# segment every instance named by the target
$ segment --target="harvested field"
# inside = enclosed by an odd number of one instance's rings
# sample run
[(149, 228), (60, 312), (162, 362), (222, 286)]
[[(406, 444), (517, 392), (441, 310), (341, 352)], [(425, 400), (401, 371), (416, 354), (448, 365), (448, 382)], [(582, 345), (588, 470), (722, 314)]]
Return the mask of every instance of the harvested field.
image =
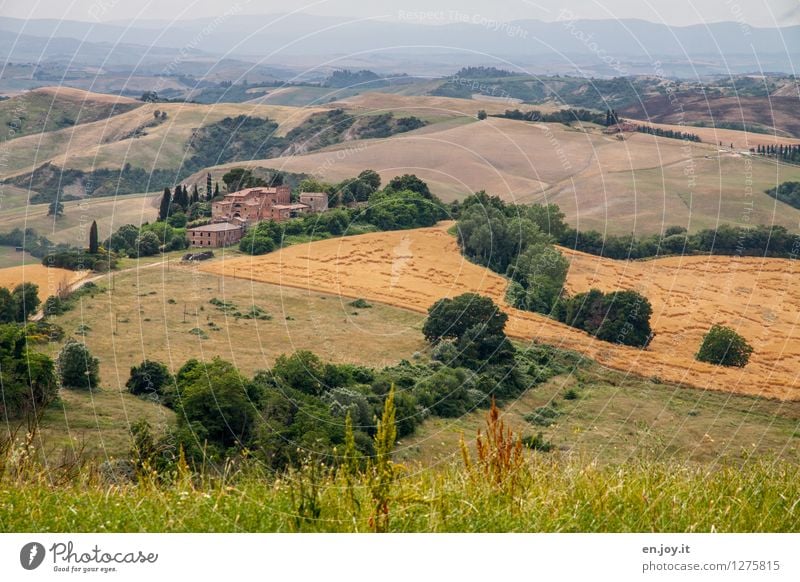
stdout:
[(43, 301), (49, 296), (57, 294), (58, 290), (87, 277), (88, 272), (84, 271), (79, 272), (57, 268), (46, 268), (37, 261), (36, 263), (4, 268), (0, 268), (0, 287), (11, 289), (22, 282), (30, 282), (39, 286), (39, 298)]
[[(377, 366), (393, 364), (426, 347), (420, 332), (422, 318), (418, 314), (380, 304), (360, 310), (318, 290), (309, 292), (243, 280), (225, 279), (196, 270), (196, 265), (186, 266), (172, 260), (169, 265), (164, 263), (131, 269), (100, 277), (95, 283), (101, 288), (93, 297), (84, 297), (75, 309), (50, 319), (64, 328), (68, 336), (75, 334), (100, 358), (101, 385), (104, 389), (123, 390), (131, 367), (146, 359), (162, 361), (175, 373), (190, 357), (208, 361), (217, 356), (233, 362), (246, 375), (271, 367), (278, 356), (300, 350), (311, 350), (327, 361)], [(263, 319), (245, 317), (253, 309), (263, 310)], [(52, 356), (57, 354), (60, 344), (51, 344)]]
[[(629, 287), (643, 291), (654, 305), (653, 328), (657, 335), (650, 349), (640, 350), (599, 341), (541, 315), (504, 307), (510, 316), (507, 331), (514, 338), (533, 340), (580, 352), (615, 370), (697, 387), (785, 399), (800, 399), (800, 330), (796, 328), (800, 306), (800, 292), (790, 284), (798, 269), (791, 261), (721, 257), (672, 258), (633, 263), (613, 261), (564, 250), (573, 262), (567, 286), (574, 292), (593, 286), (606, 290)], [(441, 297), (450, 297), (469, 291), (485, 294), (504, 305), (505, 279), (461, 257), (454, 238), (446, 232), (452, 223), (443, 223), (435, 227), (410, 231), (385, 232), (298, 245), (261, 257), (243, 257), (208, 263), (201, 269), (219, 274), (373, 300), (422, 312)], [(721, 323), (738, 328), (756, 348), (749, 365), (743, 369), (727, 369), (694, 361), (700, 338), (712, 323)]]

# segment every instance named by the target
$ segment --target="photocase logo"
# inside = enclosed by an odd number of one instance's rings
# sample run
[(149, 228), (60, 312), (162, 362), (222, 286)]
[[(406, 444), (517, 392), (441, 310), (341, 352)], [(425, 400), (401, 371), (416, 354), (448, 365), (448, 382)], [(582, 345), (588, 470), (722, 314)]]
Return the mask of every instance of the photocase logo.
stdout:
[(39, 567), (42, 563), (45, 557), (45, 549), (43, 545), (37, 542), (30, 542), (23, 546), (20, 552), (20, 562), (23, 568), (27, 570), (33, 570)]

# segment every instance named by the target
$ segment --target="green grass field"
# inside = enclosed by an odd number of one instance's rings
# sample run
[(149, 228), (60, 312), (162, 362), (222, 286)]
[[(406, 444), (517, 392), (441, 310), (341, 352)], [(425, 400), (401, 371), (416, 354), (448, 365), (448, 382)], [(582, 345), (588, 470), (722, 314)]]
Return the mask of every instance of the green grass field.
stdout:
[[(793, 532), (800, 530), (800, 470), (797, 466), (758, 462), (742, 467), (700, 468), (652, 460), (604, 467), (559, 459), (537, 458), (521, 465), (501, 482), (494, 482), (475, 464), (469, 469), (457, 461), (434, 470), (396, 464), (386, 496), (387, 520), (381, 530), (392, 532)], [(91, 466), (78, 469), (72, 464), (46, 472), (25, 459), (5, 469), (0, 478), (0, 531), (11, 532), (374, 532), (375, 502), (368, 477), (362, 473), (349, 477), (324, 469), (307, 467), (278, 477), (246, 464), (228, 471), (225, 477), (192, 478), (179, 472), (169, 485), (159, 485), (145, 479), (137, 484), (107, 484)], [(21, 453), (13, 449), (5, 460)]]

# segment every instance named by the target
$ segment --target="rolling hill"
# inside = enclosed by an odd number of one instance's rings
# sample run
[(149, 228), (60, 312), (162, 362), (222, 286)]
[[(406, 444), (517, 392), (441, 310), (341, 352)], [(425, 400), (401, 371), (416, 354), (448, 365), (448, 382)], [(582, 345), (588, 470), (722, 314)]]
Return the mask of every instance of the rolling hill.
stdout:
[[(459, 252), (455, 238), (446, 232), (452, 223), (444, 223), (432, 228), (361, 235), (297, 245), (263, 256), (228, 259), (204, 264), (202, 270), (220, 275), (363, 298), (423, 312), (438, 299), (472, 291), (492, 297), (508, 314), (507, 334), (520, 340), (541, 342), (582, 353), (601, 364), (626, 373), (694, 387), (791, 400), (800, 399), (796, 370), (800, 365), (800, 332), (797, 322), (800, 293), (791, 283), (798, 270), (792, 260), (730, 257), (679, 257), (640, 262), (619, 262), (564, 250), (571, 262), (567, 287), (574, 292), (594, 286), (603, 290), (638, 289), (653, 303), (652, 324), (656, 337), (646, 351), (601, 341), (544, 316), (507, 307), (504, 297), (508, 280), (466, 260)], [(732, 369), (697, 362), (694, 358), (700, 338), (714, 322), (739, 328), (756, 349), (747, 367)]]
[(107, 119), (119, 114), (134, 110), (144, 104), (130, 98), (78, 90), (67, 87), (47, 87), (28, 92), (4, 101), (0, 101), (0, 125), (7, 140), (27, 135), (36, 135)]
[[(784, 181), (800, 179), (800, 168), (746, 155), (749, 149), (761, 144), (794, 143), (798, 140), (728, 129), (692, 128), (704, 141), (699, 144), (635, 133), (622, 139), (604, 134), (598, 126), (533, 123), (497, 118), (476, 122), (476, 112), (500, 113), (519, 104), (501, 99), (461, 99), (445, 97), (373, 93), (359, 94), (321, 107), (294, 107), (253, 103), (204, 105), (177, 103), (141, 104), (132, 110), (82, 124), (13, 139), (1, 179), (13, 181), (5, 186), (5, 208), (19, 207), (29, 198), (46, 201), (56, 187), (69, 197), (82, 198), (92, 170), (131, 168), (142, 174), (137, 187), (119, 193), (161, 189), (164, 179), (204, 185), (207, 170), (216, 182), (233, 166), (253, 166), (310, 174), (332, 183), (355, 175), (368, 168), (376, 169), (385, 181), (405, 172), (419, 175), (445, 201), (458, 199), (482, 189), (511, 201), (558, 203), (574, 227), (618, 234), (650, 234), (670, 225), (684, 226), (692, 231), (722, 224), (779, 224), (794, 230), (800, 222), (800, 212), (767, 196), (764, 191)], [(194, 155), (188, 145), (199, 129), (241, 115), (276, 121), (275, 136), (285, 136), (311, 118), (339, 108), (351, 116), (366, 117), (385, 113), (417, 117), (429, 124), (423, 128), (380, 139), (355, 139), (345, 131), (343, 142), (311, 152), (269, 159), (244, 160), (201, 169), (187, 177), (178, 169)], [(306, 142), (326, 124), (311, 123), (297, 138)], [(92, 95), (69, 89), (64, 107), (79, 98), (90, 99)], [(553, 103), (538, 107), (546, 111), (557, 109)], [(658, 126), (686, 130), (682, 126)], [(215, 161), (212, 155), (202, 165)]]
[[(597, 126), (571, 127), (560, 124), (531, 123), (495, 118), (477, 122), (466, 113), (476, 106), (472, 101), (451, 99), (421, 106), (419, 110), (451, 115), (451, 120), (387, 139), (345, 143), (305, 155), (253, 161), (250, 165), (312, 174), (331, 183), (357, 174), (367, 167), (378, 171), (385, 181), (402, 173), (414, 173), (430, 184), (432, 191), (448, 202), (480, 190), (517, 202), (552, 202), (560, 205), (570, 224), (583, 230), (591, 229), (618, 234), (659, 232), (664, 226), (679, 225), (694, 231), (724, 223), (779, 224), (795, 230), (800, 222), (800, 212), (767, 196), (764, 191), (784, 181), (800, 179), (800, 168), (754, 157), (716, 145), (721, 139), (751, 146), (776, 142), (776, 137), (707, 128), (697, 130), (708, 143), (686, 145), (683, 141), (636, 133), (626, 135), (624, 141), (603, 134)], [(417, 98), (393, 96), (388, 102), (397, 109), (410, 108)], [(211, 170), (215, 177), (238, 164), (228, 164)], [(367, 103), (381, 102), (382, 97), (374, 94)], [(353, 103), (365, 103), (363, 95)]]
[(787, 137), (800, 137), (800, 120), (797, 115), (797, 109), (800, 102), (795, 87), (795, 94), (760, 96), (737, 95), (733, 96), (710, 96), (697, 92), (686, 92), (670, 95), (656, 95), (637, 102), (621, 110), (620, 114), (638, 119), (646, 119), (656, 123), (696, 125), (704, 124), (711, 127), (744, 129)]

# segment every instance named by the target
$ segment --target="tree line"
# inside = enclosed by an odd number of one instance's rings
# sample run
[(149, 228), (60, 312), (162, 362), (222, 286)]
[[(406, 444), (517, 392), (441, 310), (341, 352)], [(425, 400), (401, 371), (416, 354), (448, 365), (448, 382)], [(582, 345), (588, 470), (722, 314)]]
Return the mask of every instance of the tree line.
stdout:
[(787, 204), (795, 208), (800, 209), (800, 182), (792, 181), (785, 182), (771, 189), (766, 190), (765, 193), (779, 201)]
[(635, 127), (637, 132), (666, 138), (675, 139), (700, 143), (702, 140), (697, 134), (669, 129), (662, 128), (646, 125), (637, 124)]
[(772, 144), (770, 145), (759, 145), (755, 148), (750, 149), (751, 152), (765, 157), (770, 157), (790, 163), (800, 163), (800, 145), (796, 144)]
[(633, 291), (606, 293), (594, 289), (587, 293), (569, 297), (564, 290), (569, 263), (554, 245), (565, 237), (568, 231), (563, 214), (556, 205), (521, 205), (507, 204), (499, 198), (480, 192), (467, 198), (460, 207), (457, 234), (459, 246), (465, 256), (509, 278), (507, 299), (511, 305), (521, 309), (542, 313), (603, 340), (645, 348), (653, 338), (649, 321), (652, 310), (649, 302), (645, 297)]
[(395, 177), (381, 190), (381, 177), (374, 170), (365, 170), (356, 177), (344, 180), (338, 184), (332, 185), (309, 179), (302, 181), (299, 186), (300, 191), (328, 192), (331, 209), (319, 214), (309, 214), (283, 222), (263, 221), (249, 228), (238, 246), (242, 252), (255, 255), (264, 254), (296, 241), (299, 236), (314, 239), (376, 231), (384, 231), (428, 227), (447, 217), (447, 208), (430, 190), (426, 183), (414, 175), (408, 174)]
[(490, 116), (494, 117), (533, 122), (560, 123), (567, 125), (576, 121), (593, 123), (606, 126), (614, 122), (610, 112), (602, 113), (586, 109), (574, 109), (570, 108), (552, 112), (544, 113), (538, 110), (530, 110), (524, 112), (518, 109), (511, 110), (507, 110), (502, 114), (495, 114)]

